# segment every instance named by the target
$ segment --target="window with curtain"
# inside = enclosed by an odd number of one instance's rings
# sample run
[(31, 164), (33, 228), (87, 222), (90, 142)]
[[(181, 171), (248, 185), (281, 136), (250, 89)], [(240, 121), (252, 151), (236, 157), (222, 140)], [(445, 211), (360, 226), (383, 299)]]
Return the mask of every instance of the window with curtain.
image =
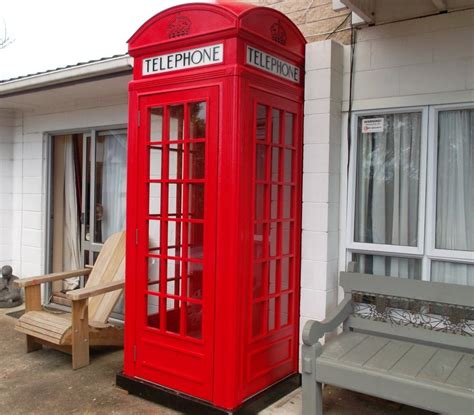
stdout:
[[(450, 283), (474, 285), (474, 216), (471, 212), (474, 205), (474, 108), (432, 108), (429, 114), (433, 121), (428, 129), (428, 111), (423, 109), (380, 114), (356, 115), (355, 130), (356, 141), (352, 154), (352, 196), (349, 201), (350, 215), (348, 250), (350, 260), (356, 262), (360, 272), (405, 278), (429, 280)], [(425, 164), (428, 152), (432, 155)]]

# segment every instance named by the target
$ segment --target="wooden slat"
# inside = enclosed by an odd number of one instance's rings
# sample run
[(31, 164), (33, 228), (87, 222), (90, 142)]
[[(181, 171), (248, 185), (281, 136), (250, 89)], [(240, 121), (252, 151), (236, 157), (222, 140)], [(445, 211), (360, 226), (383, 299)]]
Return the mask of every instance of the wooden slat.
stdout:
[(377, 294), (381, 294), (400, 297), (409, 297), (415, 299), (427, 301), (440, 302), (456, 305), (472, 307), (474, 295), (474, 286), (459, 285), (444, 283), (412, 280), (401, 278), (388, 277), (357, 273), (341, 272), (340, 284), (344, 287), (344, 292), (360, 291)]
[(349, 364), (357, 366), (361, 366), (370, 359), (386, 345), (389, 341), (389, 339), (383, 337), (373, 336), (369, 336), (339, 359)]
[(18, 324), (16, 326), (16, 330), (31, 336), (43, 339), (50, 342), (57, 344), (61, 344), (61, 336), (60, 336), (55, 333), (50, 332), (46, 332), (37, 328), (38, 327), (31, 327)]
[(24, 322), (18, 322), (17, 326), (30, 331), (40, 333), (46, 336), (57, 339), (61, 339), (62, 338), (65, 331), (67, 331), (67, 327), (65, 330), (60, 330), (56, 328), (52, 329), (48, 327), (44, 327), (26, 322), (22, 321)]
[(436, 348), (428, 346), (415, 344), (389, 371), (389, 373), (401, 375), (414, 378), (421, 370), (430, 360), (437, 350)]
[(80, 269), (78, 270), (70, 271), (54, 273), (40, 276), (36, 276), (34, 277), (15, 280), (14, 284), (19, 287), (27, 287), (39, 285), (43, 283), (50, 282), (58, 280), (62, 280), (73, 277), (88, 275), (92, 271), (89, 269)]
[(338, 359), (345, 354), (355, 347), (365, 339), (369, 336), (358, 333), (346, 332), (342, 334), (329, 341), (325, 344), (322, 356), (326, 358), (334, 359)]
[(441, 349), (436, 351), (436, 352), (430, 360), (417, 375), (417, 379), (422, 379), (434, 382), (444, 383), (446, 381), (462, 358), (464, 354), (451, 350)]
[(19, 325), (24, 326), (26, 325), (32, 327), (38, 327), (38, 330), (42, 330), (46, 333), (47, 332), (58, 333), (56, 334), (62, 335), (71, 325), (66, 326), (66, 325), (59, 326), (46, 321), (31, 320), (27, 319), (22, 319), (24, 320), (18, 321)]
[(474, 355), (469, 355), (465, 354), (459, 362), (446, 381), (447, 384), (460, 387), (465, 387), (471, 390), (473, 394), (473, 401), (474, 399)]
[(387, 371), (397, 363), (413, 346), (411, 343), (394, 340), (390, 340), (384, 347), (369, 360), (364, 364), (364, 367), (377, 370)]
[(84, 299), (92, 297), (114, 291), (118, 290), (122, 290), (124, 286), (124, 281), (113, 281), (111, 282), (102, 284), (99, 286), (89, 287), (68, 292), (68, 296), (71, 300), (75, 301)]
[[(109, 237), (105, 243), (99, 255), (86, 285), (87, 288), (109, 283), (115, 281), (124, 281), (125, 259), (125, 232), (119, 232)], [(121, 289), (113, 292), (100, 295), (94, 297), (89, 300), (89, 319), (99, 322), (106, 323), (122, 291)]]

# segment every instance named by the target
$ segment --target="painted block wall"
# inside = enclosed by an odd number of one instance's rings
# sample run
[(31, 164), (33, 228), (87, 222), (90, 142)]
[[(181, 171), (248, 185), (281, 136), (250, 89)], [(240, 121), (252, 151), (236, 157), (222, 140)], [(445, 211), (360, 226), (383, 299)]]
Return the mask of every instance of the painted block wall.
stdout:
[[(306, 53), (306, 77), (304, 147), (302, 261), (301, 276), (301, 328), (308, 319), (322, 320), (341, 298), (341, 291), (338, 287), (338, 272), (346, 268), (346, 236), (347, 162), (347, 129), (350, 64), (350, 46), (337, 44), (333, 41), (308, 43)], [(474, 102), (474, 9), (384, 25), (362, 28), (357, 30), (353, 87), (353, 110), (368, 110), (452, 103)]]
[[(46, 220), (46, 189), (47, 185), (46, 140), (47, 133), (63, 132), (72, 130), (123, 124), (127, 124), (127, 104), (122, 99), (117, 104), (95, 108), (77, 108), (62, 112), (57, 109), (46, 113), (18, 113), (15, 119), (15, 125), (12, 136), (13, 154), (10, 161), (13, 168), (11, 203), (12, 207), (10, 215), (11, 226), (9, 232), (11, 254), (9, 258), (0, 251), (0, 262), (7, 260), (13, 265), (14, 271), (18, 276), (25, 277), (40, 275), (45, 272)], [(4, 175), (2, 169), (1, 179), (3, 184)]]

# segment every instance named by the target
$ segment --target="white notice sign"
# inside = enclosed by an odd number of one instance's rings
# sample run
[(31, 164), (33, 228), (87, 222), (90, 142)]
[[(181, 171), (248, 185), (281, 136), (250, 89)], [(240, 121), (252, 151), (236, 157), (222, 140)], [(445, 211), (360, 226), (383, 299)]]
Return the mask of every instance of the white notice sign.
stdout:
[(370, 118), (366, 119), (362, 119), (362, 133), (374, 133), (383, 132), (384, 130), (384, 118)]
[(144, 59), (142, 69), (142, 73), (144, 76), (154, 74), (209, 65), (223, 62), (224, 48), (223, 44), (217, 44), (194, 49), (186, 50)]
[(296, 83), (299, 83), (300, 77), (300, 73), (299, 68), (291, 64), (272, 55), (268, 54), (253, 47), (247, 46), (246, 62), (250, 65)]

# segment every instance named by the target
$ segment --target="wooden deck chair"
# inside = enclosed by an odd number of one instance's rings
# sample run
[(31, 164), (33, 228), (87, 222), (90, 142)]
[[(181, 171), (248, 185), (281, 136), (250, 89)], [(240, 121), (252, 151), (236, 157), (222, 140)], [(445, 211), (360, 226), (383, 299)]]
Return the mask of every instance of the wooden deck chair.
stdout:
[[(124, 288), (125, 252), (125, 232), (120, 232), (110, 236), (105, 242), (93, 267), (75, 271), (55, 273), (43, 276), (17, 280), (16, 285), (25, 289), (25, 314), (17, 321), (15, 329), (27, 335), (27, 353), (40, 349), (45, 345), (65, 352), (72, 353), (72, 368), (77, 369), (89, 365), (89, 346), (121, 346), (123, 342), (123, 328), (114, 326), (108, 323), (109, 317)], [(72, 302), (72, 313), (56, 314), (43, 310), (41, 303), (41, 284), (82, 275), (89, 275), (88, 280), (84, 288), (67, 292), (67, 296)]]

